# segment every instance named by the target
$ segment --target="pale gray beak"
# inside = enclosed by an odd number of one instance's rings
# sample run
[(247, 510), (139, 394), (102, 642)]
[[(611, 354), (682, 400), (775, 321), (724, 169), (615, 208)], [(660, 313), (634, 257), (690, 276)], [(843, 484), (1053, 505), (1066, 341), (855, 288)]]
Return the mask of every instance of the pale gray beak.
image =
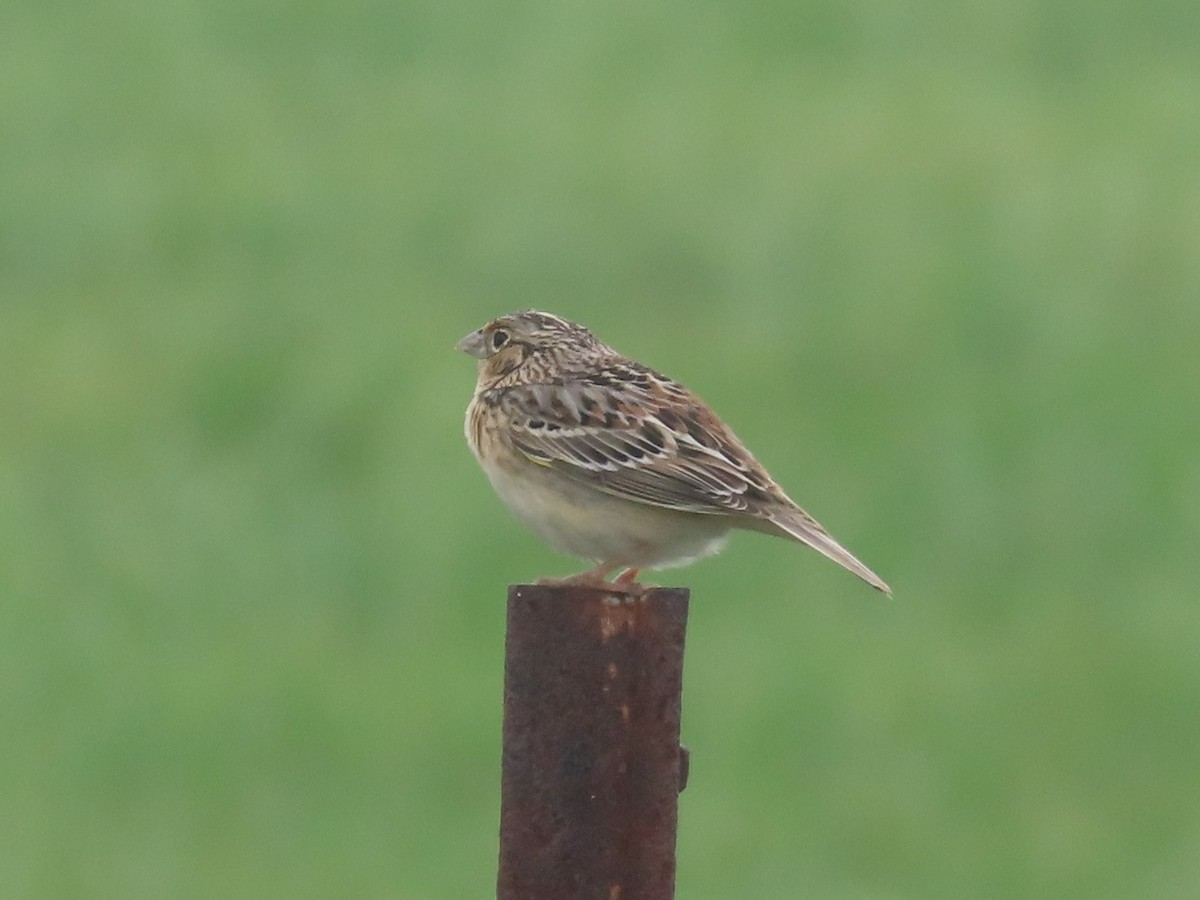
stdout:
[(488, 355), (488, 351), (485, 336), (481, 330), (477, 330), (463, 337), (456, 345), (455, 349), (477, 358), (482, 359)]

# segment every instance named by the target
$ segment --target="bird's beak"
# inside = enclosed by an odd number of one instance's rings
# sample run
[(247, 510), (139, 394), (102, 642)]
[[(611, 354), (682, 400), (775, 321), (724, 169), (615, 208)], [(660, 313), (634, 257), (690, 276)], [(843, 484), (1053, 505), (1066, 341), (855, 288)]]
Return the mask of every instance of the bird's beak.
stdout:
[(481, 329), (464, 336), (456, 345), (455, 349), (477, 358), (482, 359), (487, 356), (487, 347), (485, 337)]

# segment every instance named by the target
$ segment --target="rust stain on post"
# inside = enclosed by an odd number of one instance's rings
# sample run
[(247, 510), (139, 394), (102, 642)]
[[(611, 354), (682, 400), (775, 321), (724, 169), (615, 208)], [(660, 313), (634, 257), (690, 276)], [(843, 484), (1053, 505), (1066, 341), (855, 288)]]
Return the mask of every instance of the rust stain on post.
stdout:
[(650, 589), (638, 598), (615, 596), (595, 587), (516, 585), (509, 588), (505, 672), (500, 849), (498, 900), (670, 900), (674, 897), (677, 803), (686, 775), (685, 751), (679, 745), (683, 653), (689, 592), (685, 589)]

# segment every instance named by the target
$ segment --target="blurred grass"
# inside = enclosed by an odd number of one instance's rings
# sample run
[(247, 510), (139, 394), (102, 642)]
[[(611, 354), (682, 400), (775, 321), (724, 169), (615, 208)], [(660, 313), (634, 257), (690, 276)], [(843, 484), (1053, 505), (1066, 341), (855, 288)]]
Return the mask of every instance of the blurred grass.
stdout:
[(485, 897), (494, 890), (503, 584), (572, 569), (511, 524), (476, 470), (459, 433), (474, 374), (449, 348), (462, 333), (511, 308), (542, 306), (588, 323), (606, 340), (693, 385), (729, 419), (788, 489), (897, 587), (886, 604), (814, 555), (745, 535), (722, 557), (665, 578), (694, 588), (684, 719), (694, 778), (681, 803), (681, 898), (1191, 897), (1200, 878), (1200, 610), (1196, 603), (1200, 526), (1196, 341), (1200, 328), (1199, 14), (1194, 4), (937, 3), (511, 5), (101, 2), (85, 8), (20, 0), (5, 7), (0, 48), (0, 820), (0, 881), (9, 897)]

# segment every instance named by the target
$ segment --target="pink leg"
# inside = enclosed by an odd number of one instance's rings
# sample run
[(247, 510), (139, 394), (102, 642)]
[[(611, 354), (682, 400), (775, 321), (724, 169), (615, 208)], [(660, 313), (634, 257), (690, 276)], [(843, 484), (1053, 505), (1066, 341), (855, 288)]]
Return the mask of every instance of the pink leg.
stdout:
[(581, 573), (563, 578), (542, 578), (538, 580), (538, 584), (553, 585), (584, 585), (596, 587), (606, 587), (610, 584), (605, 577), (617, 567), (609, 564), (602, 564), (594, 568)]
[(646, 586), (636, 581), (641, 568), (628, 568), (612, 581), (605, 579), (618, 566), (603, 564), (592, 569), (576, 575), (561, 579), (545, 578), (537, 580), (540, 585), (579, 585), (602, 589), (614, 594), (633, 596), (639, 596), (646, 590)]

